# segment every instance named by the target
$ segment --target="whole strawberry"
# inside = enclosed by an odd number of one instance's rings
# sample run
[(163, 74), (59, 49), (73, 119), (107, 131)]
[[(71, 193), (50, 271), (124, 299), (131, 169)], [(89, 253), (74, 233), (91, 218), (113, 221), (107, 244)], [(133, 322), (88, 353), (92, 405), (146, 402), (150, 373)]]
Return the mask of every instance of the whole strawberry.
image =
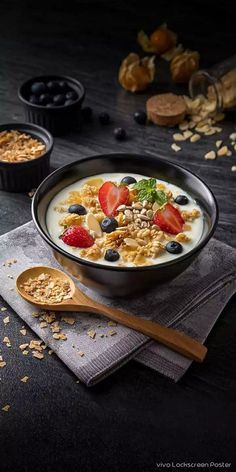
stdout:
[(93, 238), (86, 229), (80, 226), (71, 226), (64, 232), (61, 238), (64, 243), (70, 246), (81, 248), (87, 248), (93, 245), (94, 244), (94, 240)]

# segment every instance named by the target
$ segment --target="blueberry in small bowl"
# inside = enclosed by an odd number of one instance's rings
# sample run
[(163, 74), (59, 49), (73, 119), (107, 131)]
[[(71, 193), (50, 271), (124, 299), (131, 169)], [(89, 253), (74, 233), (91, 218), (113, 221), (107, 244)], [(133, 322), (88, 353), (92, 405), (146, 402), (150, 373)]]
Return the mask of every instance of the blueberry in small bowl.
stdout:
[(18, 91), (18, 96), (24, 107), (26, 119), (26, 121), (37, 124), (44, 127), (54, 135), (61, 135), (66, 133), (75, 127), (79, 127), (81, 123), (81, 106), (85, 96), (85, 89), (81, 82), (73, 78), (65, 76), (46, 75), (31, 78), (22, 84)]

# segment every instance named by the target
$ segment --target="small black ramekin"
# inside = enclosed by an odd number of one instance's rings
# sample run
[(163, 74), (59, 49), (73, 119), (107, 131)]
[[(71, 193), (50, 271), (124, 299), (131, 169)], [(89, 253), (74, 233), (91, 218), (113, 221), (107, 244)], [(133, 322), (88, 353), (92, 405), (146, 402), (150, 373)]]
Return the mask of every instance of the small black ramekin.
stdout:
[[(81, 106), (85, 96), (85, 90), (83, 85), (77, 80), (66, 76), (46, 75), (44, 76), (39, 76), (31, 78), (22, 84), (18, 90), (18, 96), (24, 107), (26, 121), (37, 124), (49, 130), (52, 134), (57, 136), (60, 135), (65, 134), (75, 127), (79, 128), (81, 123)], [(78, 97), (71, 105), (54, 106), (49, 108), (45, 106), (30, 103), (28, 99), (31, 93), (30, 89), (33, 83), (38, 82), (48, 82), (51, 81), (66, 81), (71, 88), (77, 93)]]
[(21, 123), (13, 122), (15, 123), (0, 124), (0, 132), (9, 130), (16, 130), (28, 134), (42, 142), (46, 147), (46, 151), (39, 157), (32, 160), (21, 162), (12, 162), (14, 163), (0, 161), (0, 189), (11, 192), (26, 192), (38, 187), (44, 178), (49, 174), (50, 170), (49, 162), (51, 153), (53, 148), (53, 138), (49, 132), (43, 128), (33, 124), (27, 123)]

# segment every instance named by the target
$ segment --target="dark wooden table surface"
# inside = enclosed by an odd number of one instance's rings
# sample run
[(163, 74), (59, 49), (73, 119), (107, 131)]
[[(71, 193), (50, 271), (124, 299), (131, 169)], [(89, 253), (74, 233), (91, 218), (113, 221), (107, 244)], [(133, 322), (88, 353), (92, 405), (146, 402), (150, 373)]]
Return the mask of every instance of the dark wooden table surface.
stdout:
[[(235, 297), (230, 302), (207, 340), (209, 353), (203, 365), (193, 365), (181, 382), (175, 384), (154, 372), (139, 365), (133, 361), (96, 387), (89, 389), (76, 382), (76, 377), (55, 357), (49, 356), (41, 363), (26, 357), (23, 362), (17, 346), (23, 341), (18, 329), (23, 325), (21, 319), (9, 310), (11, 321), (7, 327), (0, 326), (1, 337), (0, 345), (8, 366), (0, 371), (0, 383), (1, 407), (9, 402), (11, 408), (8, 413), (0, 412), (0, 468), (2, 472), (41, 471), (113, 471), (154, 471), (158, 462), (184, 461), (201, 462), (211, 461), (235, 463), (235, 400), (236, 336)], [(77, 159), (96, 153), (127, 150), (131, 152), (151, 153), (180, 163), (196, 173), (208, 183), (216, 195), (220, 209), (220, 220), (215, 237), (236, 247), (236, 175), (229, 170), (236, 161), (236, 155), (213, 162), (205, 161), (202, 156), (214, 146), (215, 136), (203, 139), (196, 145), (185, 143), (183, 152), (176, 154), (170, 148), (172, 131), (151, 126), (139, 127), (132, 119), (133, 112), (143, 107), (150, 92), (173, 89), (161, 64), (157, 80), (149, 93), (134, 96), (123, 91), (116, 82), (119, 61), (129, 52), (138, 50), (135, 40), (136, 32), (141, 28), (151, 29), (166, 19), (188, 47), (201, 51), (203, 66), (209, 66), (235, 53), (234, 19), (230, 12), (231, 2), (205, 2), (201, 1), (173, 3), (158, 2), (154, 10), (151, 1), (138, 4), (134, 0), (127, 2), (67, 2), (63, 5), (55, 1), (44, 4), (3, 0), (0, 7), (0, 123), (24, 120), (22, 109), (17, 98), (17, 88), (22, 81), (35, 74), (54, 73), (67, 74), (79, 78), (87, 88), (86, 104), (93, 107), (95, 116), (92, 124), (84, 126), (82, 131), (56, 139), (52, 159), (52, 169)], [(0, 230), (2, 234), (30, 220), (30, 199), (28, 195), (0, 192)], [(127, 142), (117, 143), (111, 133), (115, 126), (124, 126), (128, 134)], [(99, 125), (95, 115), (102, 111), (109, 111), (113, 123), (105, 128)], [(226, 138), (235, 128), (235, 117), (229, 116), (224, 124), (222, 136)], [(5, 351), (1, 339), (7, 334), (13, 342), (12, 350)], [(19, 379), (27, 374), (31, 378), (27, 384), (22, 384)]]

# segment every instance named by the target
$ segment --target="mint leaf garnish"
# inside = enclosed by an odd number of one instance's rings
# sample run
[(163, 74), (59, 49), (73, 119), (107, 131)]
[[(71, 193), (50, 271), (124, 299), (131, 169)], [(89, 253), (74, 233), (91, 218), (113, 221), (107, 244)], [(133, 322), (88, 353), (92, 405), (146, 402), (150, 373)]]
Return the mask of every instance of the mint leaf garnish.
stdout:
[(146, 200), (153, 203), (156, 202), (161, 206), (165, 204), (168, 200), (166, 194), (162, 191), (157, 190), (156, 185), (156, 180), (155, 178), (151, 178), (149, 179), (143, 179), (138, 182), (134, 184), (133, 188), (138, 191), (138, 196), (140, 201), (142, 201)]

